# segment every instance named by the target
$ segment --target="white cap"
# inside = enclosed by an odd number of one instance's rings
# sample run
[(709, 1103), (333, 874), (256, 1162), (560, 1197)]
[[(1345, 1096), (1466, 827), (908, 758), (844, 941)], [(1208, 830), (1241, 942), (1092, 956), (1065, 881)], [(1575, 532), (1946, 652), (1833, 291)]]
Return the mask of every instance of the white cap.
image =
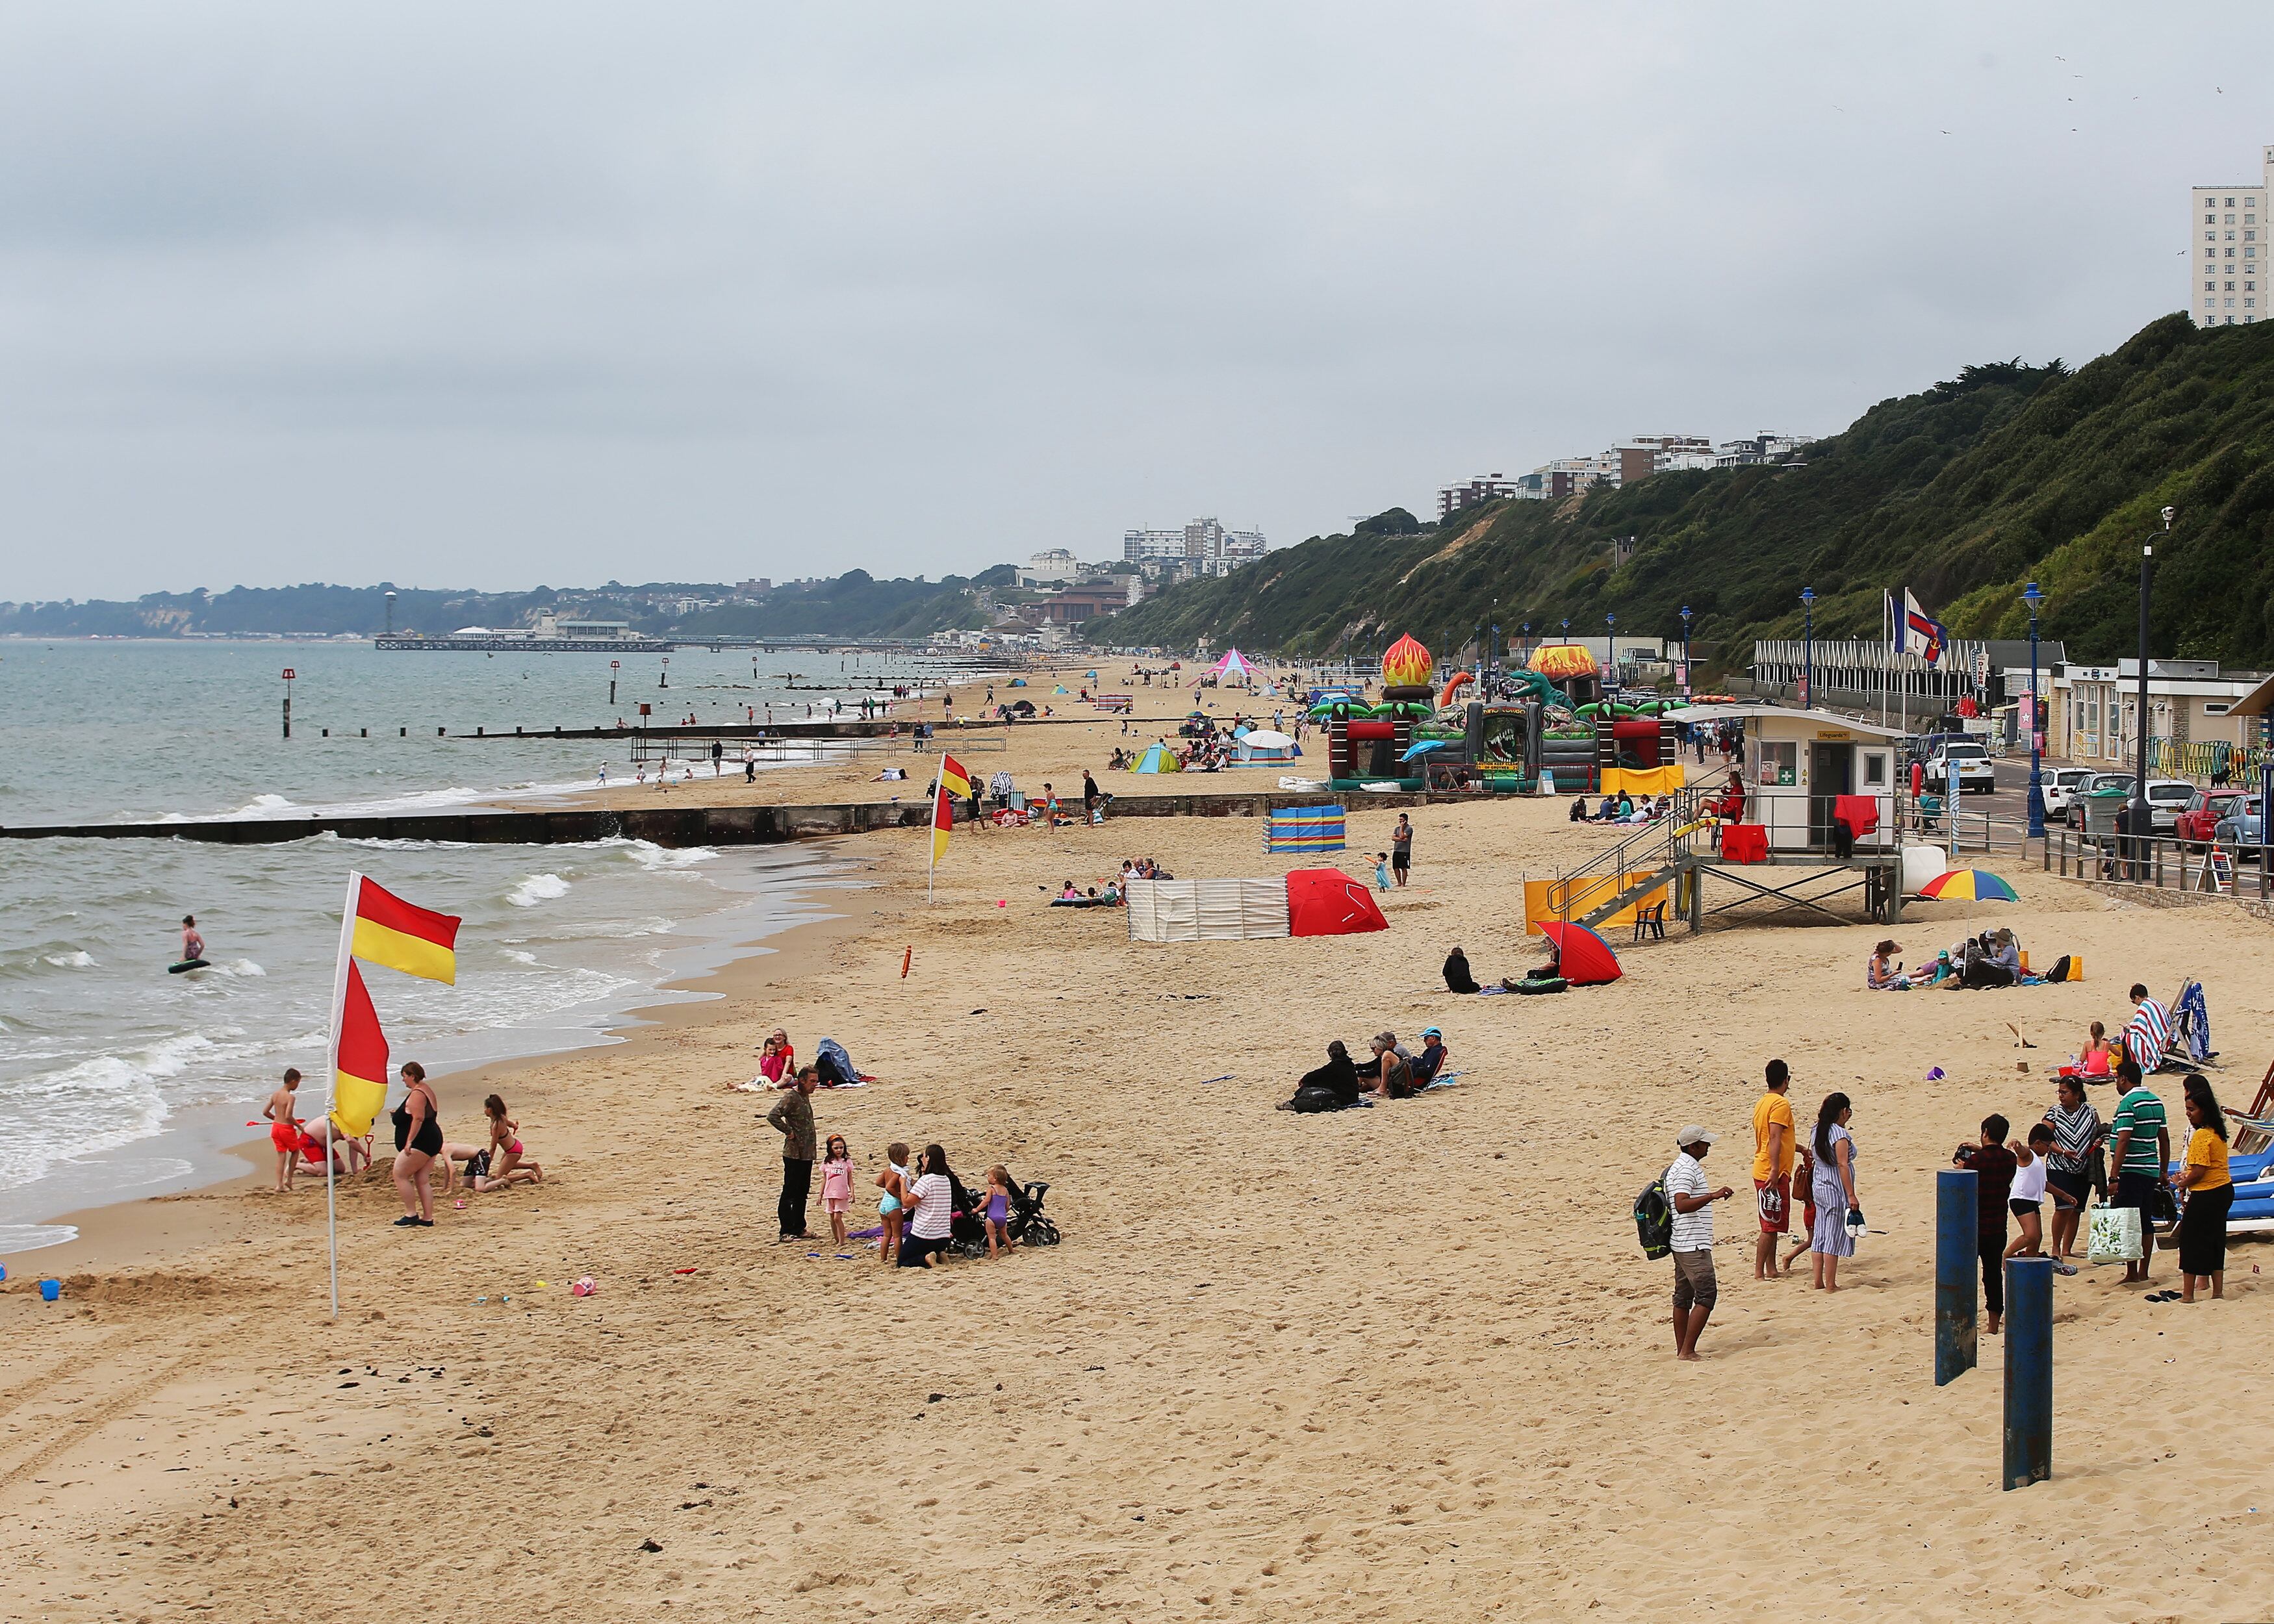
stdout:
[(1675, 1141), (1678, 1148), (1684, 1148), (1693, 1144), (1703, 1143), (1710, 1146), (1716, 1141), (1718, 1136), (1698, 1124), (1690, 1124), (1678, 1131)]

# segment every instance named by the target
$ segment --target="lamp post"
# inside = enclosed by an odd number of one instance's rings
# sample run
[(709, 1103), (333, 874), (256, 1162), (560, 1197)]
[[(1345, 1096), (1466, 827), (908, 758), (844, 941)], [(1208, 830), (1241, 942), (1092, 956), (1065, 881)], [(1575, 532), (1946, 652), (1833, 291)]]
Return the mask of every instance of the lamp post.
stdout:
[[(2150, 628), (2154, 541), (2142, 543), (2139, 589), (2137, 650), (2137, 716), (2136, 771), (2129, 820), (2134, 838), (2152, 836), (2151, 811), (2145, 793), (2149, 773), (2150, 699)], [(2168, 506), (2161, 510), (2165, 534), (2168, 534), (2177, 509)]]
[(1615, 688), (1618, 685), (1617, 666), (1615, 642), (1615, 613), (1606, 613), (1607, 635), (1605, 668), (1611, 687)]
[(1813, 695), (1812, 669), (1812, 605), (1816, 597), (1811, 588), (1803, 588), (1800, 597), (1804, 607), (1804, 665), (1801, 699), (1803, 709), (1811, 708)]
[(1686, 698), (1691, 688), (1691, 673), (1690, 623), (1693, 611), (1686, 605), (1679, 611), (1683, 628), (1683, 648), (1682, 691)]
[(2038, 646), (2037, 609), (2044, 595), (2035, 582), (2027, 584), (2022, 595), (2029, 606), (2031, 658), (2029, 726), (2030, 735), (2031, 765), (2028, 795), (2028, 838), (2044, 841), (2045, 831), (2042, 766), (2042, 736), (2039, 730)]

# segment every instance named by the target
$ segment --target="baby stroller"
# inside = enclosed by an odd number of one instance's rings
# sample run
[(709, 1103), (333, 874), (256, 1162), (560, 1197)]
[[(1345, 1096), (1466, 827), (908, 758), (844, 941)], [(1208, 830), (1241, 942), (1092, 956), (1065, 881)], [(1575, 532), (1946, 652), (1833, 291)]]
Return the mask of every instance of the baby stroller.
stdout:
[[(1061, 1237), (1056, 1224), (1043, 1214), (1043, 1197), (1049, 1184), (1039, 1182), (1021, 1185), (1014, 1178), (1011, 1179), (1005, 1229), (1008, 1237), (1016, 1244), (1044, 1246), (1058, 1244)], [(970, 1258), (983, 1257), (988, 1250), (983, 1203), (968, 1195), (960, 1181), (951, 1175), (953, 1215), (951, 1230), (951, 1246), (957, 1255)]]

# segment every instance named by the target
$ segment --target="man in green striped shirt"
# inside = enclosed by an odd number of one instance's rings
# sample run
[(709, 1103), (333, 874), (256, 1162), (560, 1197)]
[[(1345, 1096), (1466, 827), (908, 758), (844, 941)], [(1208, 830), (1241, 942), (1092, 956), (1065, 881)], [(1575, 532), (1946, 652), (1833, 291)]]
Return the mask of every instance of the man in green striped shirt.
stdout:
[(2165, 1108), (2159, 1098), (2145, 1086), (2139, 1065), (2128, 1056), (2115, 1067), (2123, 1090), (2111, 1125), (2112, 1162), (2118, 1184), (2110, 1205), (2139, 1208), (2142, 1254), (2137, 1264), (2127, 1263), (2126, 1282), (2147, 1282), (2154, 1244), (2150, 1200), (2156, 1186), (2165, 1182), (2169, 1159), (2169, 1136)]

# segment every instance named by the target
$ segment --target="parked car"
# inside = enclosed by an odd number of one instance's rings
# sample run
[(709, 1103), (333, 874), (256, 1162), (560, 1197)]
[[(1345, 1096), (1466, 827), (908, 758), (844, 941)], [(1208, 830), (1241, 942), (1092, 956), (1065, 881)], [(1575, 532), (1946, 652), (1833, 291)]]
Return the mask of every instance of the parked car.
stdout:
[(2088, 768), (2065, 767), (2044, 771), (2042, 789), (2045, 811), (2049, 817), (2059, 818), (2065, 816), (2074, 793), (2082, 786), (2093, 775), (2093, 770)]
[(1986, 747), (1977, 741), (1954, 740), (1945, 742), (1925, 763), (1925, 784), (1930, 792), (1947, 792), (1950, 768), (1955, 764), (1962, 793), (1991, 793), (1996, 787), (1993, 764)]
[(2082, 830), (2085, 827), (2084, 801), (2089, 796), (2111, 791), (2120, 791), (2128, 795), (2135, 778), (2130, 772), (2094, 772), (2083, 784), (2071, 789), (2063, 820), (2071, 828)]
[(2214, 837), (2230, 850), (2252, 851), (2259, 846), (2262, 821), (2257, 796), (2247, 796), (2237, 801), (2214, 827)]
[(2186, 779), (2150, 779), (2144, 787), (2150, 810), (2150, 831), (2156, 833), (2174, 832), (2177, 817), (2196, 793), (2195, 786)]
[(2218, 823), (2235, 810), (2236, 805), (2248, 793), (2239, 789), (2198, 789), (2178, 816), (2175, 831), (2182, 840), (2196, 846), (2207, 843), (2214, 837)]

